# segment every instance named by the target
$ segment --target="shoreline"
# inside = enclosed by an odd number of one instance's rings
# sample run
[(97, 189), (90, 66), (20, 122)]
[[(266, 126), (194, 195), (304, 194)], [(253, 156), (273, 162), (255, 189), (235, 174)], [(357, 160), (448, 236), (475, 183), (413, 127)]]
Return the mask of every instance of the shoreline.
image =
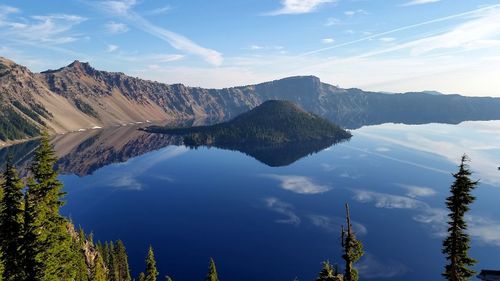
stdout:
[[(49, 137), (54, 137), (68, 134), (85, 132), (97, 130), (103, 130), (120, 127), (128, 127), (137, 126), (138, 130), (143, 129), (152, 125), (165, 125), (172, 122), (185, 122), (195, 120), (204, 120), (208, 118), (188, 118), (186, 119), (176, 119), (154, 120), (135, 121), (129, 122), (125, 122), (120, 124), (116, 124), (108, 126), (95, 126), (88, 128), (82, 128), (75, 130), (65, 132), (57, 133), (49, 133)], [(42, 136), (34, 136), (36, 137), (25, 138), (16, 140), (2, 141), (0, 139), (0, 150), (19, 144), (28, 142), (34, 140), (38, 139)], [(145, 130), (141, 130), (145, 132), (150, 133)]]

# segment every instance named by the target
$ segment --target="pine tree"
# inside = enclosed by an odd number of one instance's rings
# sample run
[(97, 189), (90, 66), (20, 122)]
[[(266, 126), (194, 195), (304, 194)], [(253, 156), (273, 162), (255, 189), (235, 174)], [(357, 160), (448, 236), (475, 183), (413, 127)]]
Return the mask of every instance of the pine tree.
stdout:
[(209, 267), (207, 275), (205, 279), (205, 281), (219, 281), (218, 275), (217, 272), (215, 263), (213, 259), (211, 257), (210, 260)]
[(1, 186), (3, 193), (3, 197), (0, 206), (0, 248), (2, 253), (1, 260), (4, 267), (3, 275), (3, 280), (9, 281), (22, 280), (23, 276), (22, 257), (20, 253), (22, 243), (23, 229), (23, 191), (24, 185), (17, 172), (12, 162), (12, 157), (9, 156), (3, 176), (4, 180)]
[(467, 162), (469, 161), (467, 156), (463, 155), (459, 167), (459, 171), (452, 176), (456, 179), (451, 187), (451, 195), (446, 200), (446, 204), (449, 210), (448, 232), (448, 236), (443, 243), (443, 252), (450, 263), (445, 266), (445, 270), (442, 275), (448, 280), (453, 281), (465, 281), (474, 276), (475, 272), (470, 267), (474, 265), (476, 261), (468, 256), (468, 251), (470, 248), (470, 240), (469, 236), (466, 232), (467, 228), (467, 224), (464, 218), (466, 212), (470, 210), (469, 205), (474, 202), (475, 197), (471, 195), (471, 191), (476, 188), (478, 182), (470, 179), (471, 174)]
[[(166, 281), (173, 281), (173, 280), (170, 276), (166, 275), (168, 276), (165, 276)], [(1, 281), (1, 280), (0, 279), (0, 281)]]
[(107, 281), (106, 275), (106, 271), (104, 261), (101, 252), (98, 252), (97, 256), (94, 262), (93, 268), (91, 270), (91, 276), (90, 281)]
[[(22, 266), (26, 278), (34, 280), (41, 280), (42, 264), (40, 260), (39, 253), (44, 249), (38, 242), (38, 233), (37, 227), (40, 223), (36, 220), (35, 203), (30, 203), (30, 198), (32, 198), (30, 190), (27, 190), (24, 196), (25, 206), (23, 230), (24, 228), (22, 247), (21, 251), (22, 257)], [(32, 179), (28, 179), (29, 183), (34, 184)]]
[(108, 265), (108, 277), (109, 281), (120, 281), (119, 276), (119, 267), (116, 254), (115, 251), (115, 247), (114, 242), (111, 241), (109, 244), (108, 253), (107, 252), (109, 263), (108, 261), (107, 267)]
[(358, 281), (358, 274), (357, 270), (352, 266), (364, 255), (363, 250), (362, 243), (356, 239), (355, 234), (352, 229), (352, 224), (351, 226), (349, 207), (347, 203), (345, 204), (346, 212), (346, 217), (347, 229), (342, 228), (342, 245), (344, 253), (342, 257), (345, 261), (345, 268), (344, 281)]
[(76, 259), (74, 263), (76, 268), (76, 275), (74, 281), (89, 281), (91, 276), (91, 272), (90, 272), (87, 264), (86, 259), (84, 248), (85, 246), (85, 242), (87, 238), (84, 232), (83, 228), (80, 227), (78, 231), (76, 239), (72, 239), (72, 252), (76, 253), (75, 258)]
[(131, 279), (128, 261), (128, 259), (125, 246), (121, 240), (117, 240), (114, 253), (116, 256), (117, 265), (118, 279), (120, 281), (130, 281)]
[(336, 277), (337, 274), (333, 267), (330, 263), (329, 261), (325, 261), (324, 263), (323, 261), (323, 267), (318, 276), (316, 279), (316, 281), (337, 281), (338, 279)]
[(145, 276), (144, 272), (141, 272), (139, 276), (139, 281), (145, 281)]
[(146, 260), (146, 269), (144, 279), (144, 281), (156, 281), (159, 274), (159, 273), (156, 267), (156, 263), (152, 246), (150, 246), (148, 252), (148, 254)]
[(111, 260), (111, 255), (110, 246), (108, 242), (106, 240), (103, 247), (102, 256), (103, 254), (103, 259), (104, 263), (108, 269), (110, 268)]
[(57, 160), (50, 144), (48, 135), (45, 131), (42, 136), (41, 143), (35, 152), (34, 158), (30, 169), (32, 176), (28, 181), (28, 189), (25, 195), (25, 211), (23, 251), (23, 261), (27, 279), (35, 281), (41, 280), (45, 281), (58, 280), (73, 280), (76, 276), (74, 251), (72, 251), (72, 239), (68, 230), (69, 222), (59, 214), (59, 210), (63, 203), (62, 183), (57, 178), (58, 174), (53, 168)]

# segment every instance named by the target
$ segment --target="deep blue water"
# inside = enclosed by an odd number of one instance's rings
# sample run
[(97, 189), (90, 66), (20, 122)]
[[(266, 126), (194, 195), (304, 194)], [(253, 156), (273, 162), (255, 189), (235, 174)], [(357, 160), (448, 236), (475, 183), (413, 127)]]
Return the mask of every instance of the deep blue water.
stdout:
[(466, 152), (470, 157), (474, 177), (481, 180), (469, 218), (472, 241), (471, 255), (480, 261), (475, 269), (500, 269), (500, 170), (500, 121), (486, 122), (466, 122), (459, 125), (428, 124), (415, 126), (390, 124), (365, 127), (354, 131), (351, 141), (336, 145), (283, 167), (270, 167), (240, 152), (209, 148), (190, 149), (172, 145), (130, 159), (126, 162), (105, 166), (86, 176), (61, 175), (68, 195), (64, 212), (88, 231), (92, 230), (97, 241), (122, 239), (127, 247), (134, 277), (142, 270), (148, 244), (154, 247), (160, 272), (172, 276), (175, 281), (203, 280), (210, 256), (214, 258), (221, 280), (280, 280), (314, 280), (324, 260), (342, 264), (340, 249), (340, 227), (343, 223), (344, 203), (349, 202), (357, 236), (363, 242), (366, 254), (359, 265), (361, 280), (442, 280), (440, 275), (445, 262), (440, 250), (446, 215), (444, 204), (460, 156)]

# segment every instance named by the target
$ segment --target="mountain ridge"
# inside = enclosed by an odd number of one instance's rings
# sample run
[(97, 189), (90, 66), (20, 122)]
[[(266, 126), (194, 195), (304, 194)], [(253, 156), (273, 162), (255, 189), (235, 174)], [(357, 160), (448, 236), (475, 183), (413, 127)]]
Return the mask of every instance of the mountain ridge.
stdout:
[(95, 69), (89, 63), (77, 61), (59, 69), (33, 73), (28, 68), (0, 56), (0, 141), (0, 145), (11, 141), (37, 136), (40, 130), (46, 128), (52, 133), (64, 133), (97, 127), (110, 127), (139, 122), (169, 120), (211, 118), (219, 120), (226, 120), (255, 107), (267, 100), (289, 100), (298, 104), (305, 110), (319, 115), (347, 128), (356, 128), (362, 126), (389, 122), (417, 124), (431, 122), (457, 123), (467, 120), (485, 120), (500, 119), (500, 99), (487, 97), (468, 97), (456, 95), (436, 95), (421, 93), (388, 94), (364, 91), (356, 88), (346, 89), (324, 83), (316, 76), (296, 76), (252, 85), (240, 86), (218, 89), (208, 89), (197, 87), (189, 87), (182, 84), (168, 84), (132, 77), (120, 72), (108, 72)]

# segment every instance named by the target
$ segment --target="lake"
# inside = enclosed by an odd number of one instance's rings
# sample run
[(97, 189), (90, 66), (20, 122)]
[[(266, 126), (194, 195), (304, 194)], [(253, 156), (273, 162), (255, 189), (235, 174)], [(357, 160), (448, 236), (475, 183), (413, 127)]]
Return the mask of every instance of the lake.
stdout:
[[(61, 160), (58, 165), (67, 195), (63, 212), (77, 224), (94, 233), (95, 240), (123, 240), (127, 248), (134, 277), (143, 269), (147, 248), (150, 244), (154, 247), (160, 272), (172, 276), (175, 281), (203, 280), (207, 269), (209, 257), (214, 257), (221, 280), (253, 281), (258, 280), (314, 280), (321, 268), (321, 261), (326, 260), (342, 265), (340, 249), (340, 228), (344, 221), (344, 202), (350, 204), (354, 228), (365, 249), (365, 256), (358, 265), (361, 280), (440, 280), (445, 261), (441, 251), (441, 243), (446, 226), (446, 211), (444, 203), (461, 155), (465, 153), (470, 157), (473, 176), (482, 182), (474, 192), (477, 199), (468, 218), (472, 243), (471, 256), (480, 261), (475, 269), (500, 269), (500, 170), (500, 121), (463, 122), (459, 125), (437, 124), (415, 125), (387, 124), (363, 127), (352, 131), (352, 140), (328, 147), (306, 151), (287, 149), (265, 150), (265, 155), (242, 149), (227, 150), (212, 148), (189, 149), (177, 138), (140, 132), (134, 127), (127, 127), (76, 133), (56, 137), (53, 141)], [(25, 167), (36, 141), (8, 148), (15, 153), (19, 166)], [(7, 149), (0, 151), (2, 158)]]

